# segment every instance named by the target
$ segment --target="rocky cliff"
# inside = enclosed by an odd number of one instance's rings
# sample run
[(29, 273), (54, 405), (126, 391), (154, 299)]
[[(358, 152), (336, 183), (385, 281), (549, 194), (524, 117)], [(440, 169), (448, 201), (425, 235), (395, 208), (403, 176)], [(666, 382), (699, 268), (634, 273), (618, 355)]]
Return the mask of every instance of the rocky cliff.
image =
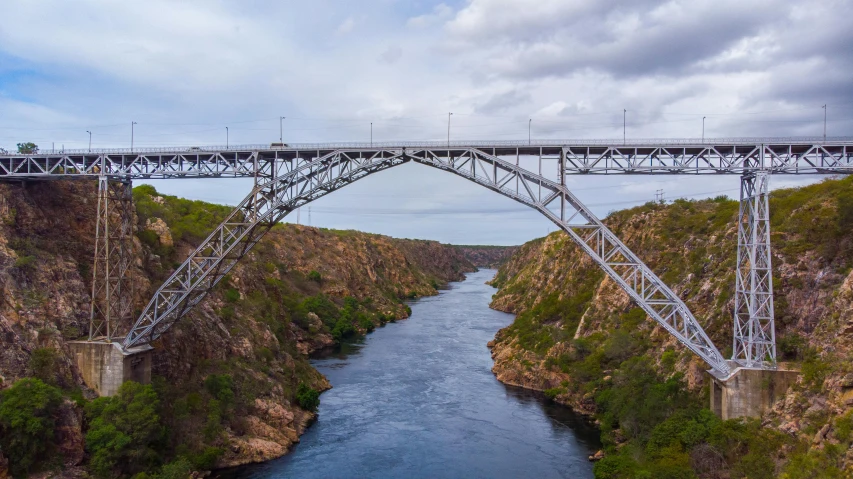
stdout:
[[(221, 467), (271, 459), (285, 453), (315, 416), (301, 394), (330, 387), (324, 377), (310, 366), (308, 355), (345, 337), (368, 332), (387, 323), (408, 317), (406, 298), (436, 294), (436, 289), (476, 268), (456, 249), (435, 242), (403, 240), (352, 231), (336, 231), (285, 224), (276, 226), (206, 299), (155, 344), (154, 392), (160, 400), (156, 413), (165, 434), (158, 444), (164, 460), (191, 458), (193, 464)], [(0, 391), (9, 389), (18, 379), (35, 376), (73, 400), (52, 413), (57, 424), (52, 439), (64, 459), (38, 463), (29, 470), (46, 469), (73, 474), (82, 473), (91, 466), (82, 446), (88, 426), (81, 409), (93, 396), (83, 383), (64, 342), (84, 336), (88, 327), (96, 199), (94, 185), (82, 182), (48, 182), (17, 185), (0, 184), (0, 368)], [(225, 207), (160, 195), (149, 185), (134, 189), (137, 228), (132, 275), (135, 287), (134, 305), (138, 313), (159, 284), (230, 210)], [(10, 462), (10, 455), (0, 450), (0, 467)]]
[[(776, 304), (775, 313), (779, 358), (803, 369), (801, 379), (762, 421), (737, 425), (715, 423), (700, 411), (707, 406), (707, 366), (654, 323), (561, 232), (524, 244), (498, 272), (493, 284), (499, 288), (491, 306), (519, 314), (512, 325), (500, 331), (491, 345), (495, 364), (493, 370), (502, 382), (544, 391), (550, 398), (598, 418), (609, 457), (595, 466), (597, 477), (752, 477), (841, 477), (841, 470), (851, 473), (851, 407), (853, 403), (853, 272), (853, 179), (846, 177), (796, 189), (774, 191), (770, 200)], [(737, 203), (723, 197), (704, 201), (678, 200), (669, 205), (651, 204), (610, 214), (604, 222), (686, 302), (724, 354), (731, 355)]]

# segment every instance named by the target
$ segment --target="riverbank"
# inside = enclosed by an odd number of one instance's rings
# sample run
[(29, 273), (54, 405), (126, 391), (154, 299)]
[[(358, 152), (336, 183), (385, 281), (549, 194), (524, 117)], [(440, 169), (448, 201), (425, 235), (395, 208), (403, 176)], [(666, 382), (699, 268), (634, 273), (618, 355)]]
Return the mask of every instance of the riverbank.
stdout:
[(311, 362), (334, 386), (322, 396), (317, 423), (311, 426), (290, 454), (267, 463), (219, 473), (219, 477), (240, 478), (293, 477), (307, 478), (350, 477), (591, 477), (591, 467), (586, 457), (598, 448), (597, 432), (567, 408), (550, 403), (540, 394), (503, 385), (491, 374), (492, 360), (485, 345), (500, 328), (512, 323), (513, 316), (487, 308), (494, 289), (484, 284), (495, 271), (480, 271), (434, 295), (410, 303), (413, 312), (409, 319), (377, 329), (374, 333), (351, 344), (332, 356)]

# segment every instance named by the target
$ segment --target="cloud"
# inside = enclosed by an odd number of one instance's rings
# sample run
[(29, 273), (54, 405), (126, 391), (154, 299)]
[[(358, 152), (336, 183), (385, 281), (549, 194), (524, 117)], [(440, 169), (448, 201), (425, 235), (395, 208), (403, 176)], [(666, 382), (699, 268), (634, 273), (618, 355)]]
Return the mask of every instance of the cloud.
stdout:
[(380, 56), (380, 61), (388, 64), (392, 64), (397, 63), (402, 56), (403, 52), (401, 48), (397, 45), (392, 45), (387, 48)]
[(340, 24), (336, 30), (338, 34), (346, 34), (352, 31), (355, 25), (355, 21), (352, 17), (348, 17)]
[(414, 28), (422, 28), (431, 27), (437, 25), (451, 17), (453, 13), (453, 9), (444, 3), (437, 4), (431, 13), (421, 15), (409, 18), (407, 21), (407, 26)]
[(508, 91), (493, 95), (487, 100), (474, 106), (474, 112), (482, 114), (486, 114), (503, 113), (512, 108), (530, 101), (531, 97), (528, 92), (521, 92), (517, 90)]

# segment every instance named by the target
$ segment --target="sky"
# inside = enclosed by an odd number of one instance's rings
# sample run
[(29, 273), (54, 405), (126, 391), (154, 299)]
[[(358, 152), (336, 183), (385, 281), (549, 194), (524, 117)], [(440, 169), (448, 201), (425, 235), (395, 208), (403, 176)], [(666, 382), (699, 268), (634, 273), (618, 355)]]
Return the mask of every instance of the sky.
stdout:
[[(132, 121), (135, 146), (177, 146), (268, 143), (283, 137), (285, 142), (364, 141), (378, 141), (446, 139), (449, 113), (452, 140), (573, 139), (622, 138), (624, 112), (627, 138), (700, 138), (714, 138), (768, 136), (822, 136), (825, 122), (828, 136), (853, 136), (853, 0), (830, 1), (728, 0), (463, 0), (442, 2), (422, 0), (205, 1), (3, 0), (0, 6), (0, 145), (11, 151), (19, 141), (33, 141), (43, 148), (86, 148), (90, 137), (94, 148), (130, 147)], [(407, 164), (359, 181), (302, 209), (300, 223), (462, 244), (518, 244), (554, 230), (554, 226), (534, 211), (455, 176), (416, 164)], [(651, 201), (661, 189), (667, 199), (738, 195), (738, 177), (583, 177), (571, 177), (567, 185), (599, 215)], [(152, 182), (163, 193), (234, 205), (248, 193), (249, 183), (239, 180), (165, 180)], [(772, 188), (801, 185), (821, 178), (776, 176)]]

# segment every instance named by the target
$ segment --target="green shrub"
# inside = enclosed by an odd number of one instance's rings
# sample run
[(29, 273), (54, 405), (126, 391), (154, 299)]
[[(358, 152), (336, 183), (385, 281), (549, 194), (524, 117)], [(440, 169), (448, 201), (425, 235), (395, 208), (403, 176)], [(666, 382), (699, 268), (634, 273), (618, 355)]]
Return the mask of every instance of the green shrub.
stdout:
[(224, 297), (226, 301), (230, 303), (235, 303), (239, 301), (241, 297), (239, 291), (234, 288), (230, 288), (225, 291)]
[(303, 409), (310, 411), (316, 411), (320, 403), (319, 392), (304, 383), (300, 383), (297, 389), (296, 398), (297, 404)]
[(831, 370), (830, 364), (823, 360), (816, 350), (810, 349), (804, 353), (805, 358), (802, 364), (801, 373), (802, 371), (803, 384), (813, 392), (818, 392), (822, 389), (824, 381)]
[(27, 255), (25, 256), (20, 256), (15, 260), (14, 267), (23, 270), (33, 270), (35, 267), (36, 256), (32, 255)]
[(208, 446), (202, 452), (193, 455), (189, 457), (190, 462), (192, 463), (194, 467), (200, 470), (210, 470), (214, 468), (218, 460), (225, 451), (221, 448)]
[(545, 390), (544, 393), (546, 397), (550, 400), (555, 400), (558, 395), (564, 391), (560, 388), (559, 387), (555, 388), (550, 388)]
[(322, 282), (322, 278), (321, 274), (317, 271), (313, 270), (309, 272), (307, 276), (309, 280), (319, 283)]
[(207, 410), (207, 417), (203, 432), (205, 439), (212, 441), (219, 437), (223, 430), (222, 424), (223, 412), (223, 404), (217, 399), (212, 399), (208, 401)]
[(187, 479), (193, 471), (193, 464), (188, 459), (181, 457), (172, 462), (167, 464), (162, 467), (160, 473), (152, 476), (152, 479)]
[(54, 384), (57, 354), (55, 350), (51, 348), (37, 348), (32, 351), (29, 362), (29, 366), (35, 377), (47, 383)]
[(231, 376), (227, 374), (211, 374), (204, 380), (204, 386), (210, 395), (221, 402), (223, 406), (227, 407), (230, 406), (234, 399), (233, 380)]
[(62, 400), (61, 393), (58, 389), (37, 379), (28, 378), (17, 381), (9, 388), (0, 392), (0, 448), (10, 461), (11, 472), (16, 475), (25, 475), (47, 459), (49, 454), (55, 447), (55, 418)]
[(159, 248), (160, 242), (159, 235), (155, 232), (151, 230), (145, 229), (141, 229), (135, 234), (143, 244), (153, 249)]
[(316, 314), (325, 325), (330, 328), (334, 327), (339, 315), (338, 307), (325, 295), (321, 295), (311, 296), (304, 299), (297, 309), (297, 314), (303, 316), (310, 312)]
[(151, 385), (143, 385), (131, 381), (123, 384), (116, 395), (112, 397), (101, 397), (87, 404), (86, 413), (90, 427), (85, 437), (86, 447), (90, 454), (91, 469), (100, 477), (114, 477), (118, 475), (128, 475), (152, 469), (159, 464), (164, 444), (164, 430), (158, 413), (159, 401), (157, 394)]

